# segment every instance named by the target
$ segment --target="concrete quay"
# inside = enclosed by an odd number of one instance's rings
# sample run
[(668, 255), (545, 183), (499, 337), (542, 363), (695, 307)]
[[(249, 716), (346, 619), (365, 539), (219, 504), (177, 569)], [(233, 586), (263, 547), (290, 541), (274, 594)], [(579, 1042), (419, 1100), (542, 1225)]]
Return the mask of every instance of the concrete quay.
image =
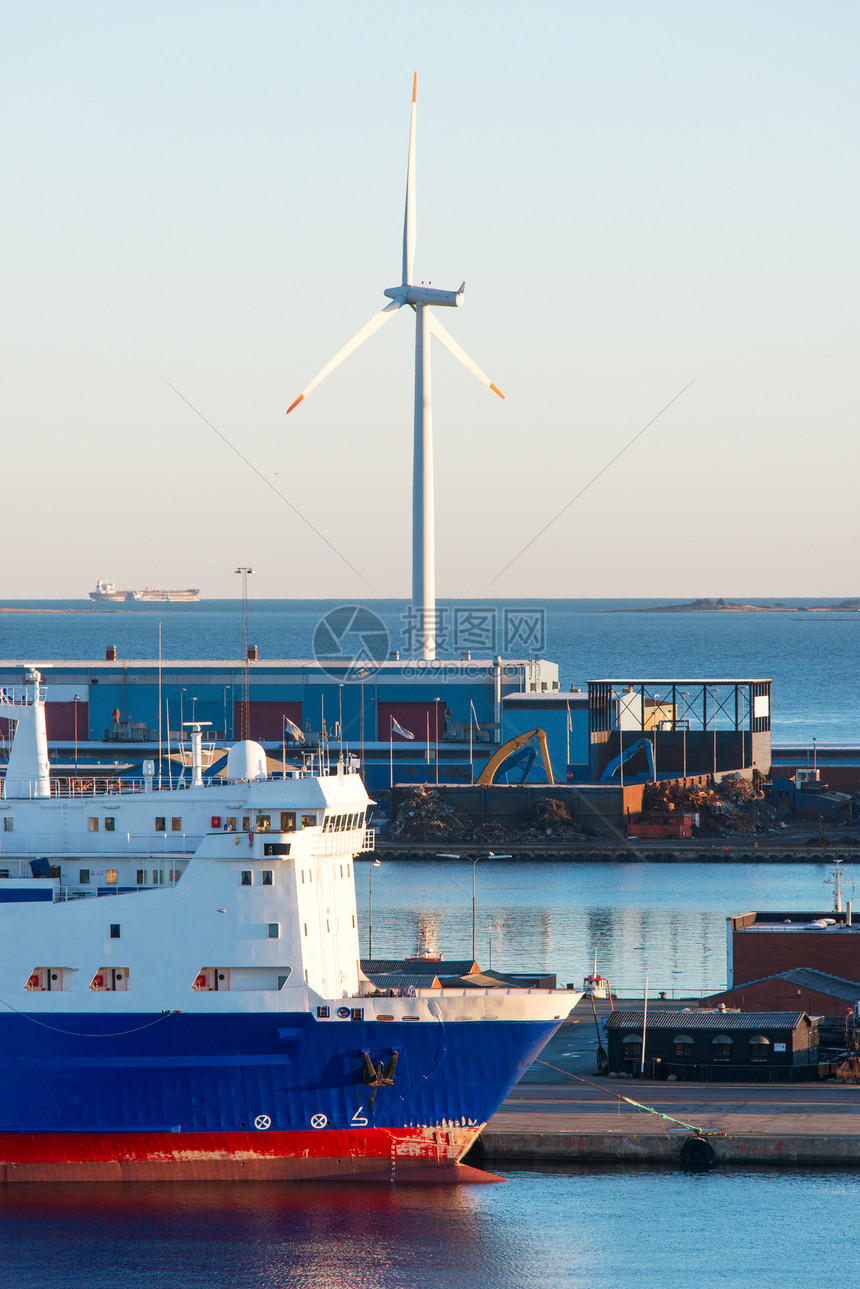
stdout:
[(860, 1085), (828, 1083), (673, 1083), (595, 1077), (597, 1038), (592, 1016), (579, 1007), (579, 1015), (564, 1025), (483, 1131), (479, 1158), (488, 1169), (508, 1162), (559, 1163), (609, 1163), (630, 1162), (679, 1164), (681, 1149), (691, 1130), (635, 1108), (619, 1098), (630, 1098), (705, 1132), (718, 1164), (845, 1165), (860, 1167)]
[(374, 854), (385, 861), (446, 860), (440, 857), (440, 851), (455, 853), (462, 858), (487, 857), (492, 849), (514, 860), (531, 861), (594, 863), (598, 862), (703, 863), (715, 864), (724, 863), (832, 863), (837, 859), (846, 862), (860, 862), (860, 847), (832, 841), (823, 847), (809, 844), (808, 838), (788, 840), (760, 836), (741, 840), (718, 839), (714, 842), (637, 840), (625, 843), (604, 839), (598, 841), (546, 842), (531, 840), (525, 842), (465, 843), (377, 841)]

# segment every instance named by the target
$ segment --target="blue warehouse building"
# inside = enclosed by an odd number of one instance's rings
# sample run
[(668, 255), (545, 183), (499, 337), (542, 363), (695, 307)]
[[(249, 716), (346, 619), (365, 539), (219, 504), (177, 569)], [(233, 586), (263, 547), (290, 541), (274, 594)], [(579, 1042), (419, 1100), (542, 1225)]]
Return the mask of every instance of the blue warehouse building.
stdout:
[[(557, 665), (539, 657), (525, 659), (473, 658), (427, 662), (394, 656), (381, 663), (261, 660), (252, 646), (246, 660), (121, 660), (110, 647), (103, 659), (91, 661), (15, 660), (0, 662), (0, 687), (19, 686), (30, 666), (40, 671), (46, 691), (46, 720), (51, 766), (58, 777), (76, 766), (81, 773), (140, 776), (144, 759), (158, 761), (163, 778), (173, 777), (191, 723), (203, 724), (205, 739), (216, 747), (250, 737), (264, 745), (274, 769), (284, 760), (295, 762), (302, 752), (324, 750), (330, 761), (344, 752), (358, 758), (369, 790), (378, 793), (396, 782), (472, 783), (503, 744), (536, 729), (544, 731), (556, 783), (629, 782), (770, 768), (770, 681), (761, 679), (591, 680), (585, 690), (560, 690)], [(532, 748), (504, 764), (497, 782), (541, 781), (545, 776)], [(0, 720), (0, 740), (9, 739), (5, 723)]]
[[(558, 666), (541, 658), (514, 660), (464, 658), (428, 663), (394, 657), (380, 664), (322, 664), (315, 660), (260, 660), (252, 647), (247, 662), (192, 660), (122, 660), (109, 648), (104, 659), (90, 661), (20, 660), (0, 662), (0, 686), (19, 686), (29, 666), (40, 670), (46, 691), (46, 718), (51, 764), (124, 765), (130, 774), (139, 774), (143, 759), (156, 759), (158, 744), (175, 751), (190, 722), (204, 723), (206, 739), (218, 745), (249, 737), (262, 743), (273, 760), (294, 759), (301, 746), (294, 731), (301, 731), (307, 750), (325, 746), (334, 758), (342, 748), (360, 758), (370, 790), (380, 791), (392, 782), (470, 782), (504, 741), (549, 719), (553, 765), (563, 780), (571, 739), (564, 697), (559, 693)], [(587, 720), (577, 715), (576, 761), (587, 764)], [(546, 699), (555, 699), (551, 716)]]

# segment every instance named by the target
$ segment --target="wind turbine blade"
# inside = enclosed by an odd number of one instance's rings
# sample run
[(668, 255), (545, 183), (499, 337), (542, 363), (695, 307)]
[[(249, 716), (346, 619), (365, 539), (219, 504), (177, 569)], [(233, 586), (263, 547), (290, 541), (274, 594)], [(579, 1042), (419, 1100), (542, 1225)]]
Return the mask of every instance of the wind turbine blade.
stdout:
[(403, 301), (398, 298), (374, 315), (356, 334), (346, 345), (341, 348), (329, 362), (300, 394), (287, 410), (287, 415), (334, 370), (359, 347), (386, 323), (402, 305)]
[(404, 224), (402, 281), (405, 286), (413, 283), (416, 234), (417, 225), (415, 183), (415, 147), (416, 123), (417, 71), (413, 77), (413, 88), (409, 140), (406, 198)]
[(430, 330), (461, 363), (486, 386), (501, 398), (506, 397), (499, 389), (471, 359), (436, 318), (432, 311), (426, 310), (429, 321)]

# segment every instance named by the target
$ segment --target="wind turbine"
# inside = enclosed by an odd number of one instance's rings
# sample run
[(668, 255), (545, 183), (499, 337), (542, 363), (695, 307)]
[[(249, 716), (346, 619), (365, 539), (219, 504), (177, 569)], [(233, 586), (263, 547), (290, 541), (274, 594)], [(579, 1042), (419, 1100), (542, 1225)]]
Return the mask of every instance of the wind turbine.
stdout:
[(415, 361), (413, 483), (412, 598), (422, 637), (424, 659), (431, 660), (436, 657), (436, 619), (433, 458), (429, 337), (431, 333), (480, 381), (501, 398), (503, 394), (470, 358), (430, 311), (431, 307), (461, 307), (466, 282), (457, 291), (445, 291), (413, 283), (416, 234), (415, 155), (417, 79), (416, 72), (413, 79), (404, 224), (401, 285), (382, 291), (391, 302), (373, 316), (304, 389), (287, 410), (288, 415), (338, 366), (407, 304), (414, 310), (416, 323)]

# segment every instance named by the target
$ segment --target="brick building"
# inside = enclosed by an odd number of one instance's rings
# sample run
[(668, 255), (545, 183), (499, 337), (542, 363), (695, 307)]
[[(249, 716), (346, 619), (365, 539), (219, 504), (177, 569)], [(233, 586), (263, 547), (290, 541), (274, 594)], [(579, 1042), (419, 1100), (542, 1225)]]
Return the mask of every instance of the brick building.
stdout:
[(727, 918), (727, 979), (728, 989), (800, 968), (806, 968), (849, 981), (860, 980), (860, 925), (852, 923), (850, 910), (844, 913), (788, 912), (749, 912)]
[(786, 1011), (793, 1008), (801, 1008), (811, 1015), (840, 1020), (860, 1001), (860, 982), (842, 979), (816, 970), (797, 968), (757, 980), (749, 981), (703, 999), (701, 1006), (711, 1008), (722, 1005), (747, 1011)]

